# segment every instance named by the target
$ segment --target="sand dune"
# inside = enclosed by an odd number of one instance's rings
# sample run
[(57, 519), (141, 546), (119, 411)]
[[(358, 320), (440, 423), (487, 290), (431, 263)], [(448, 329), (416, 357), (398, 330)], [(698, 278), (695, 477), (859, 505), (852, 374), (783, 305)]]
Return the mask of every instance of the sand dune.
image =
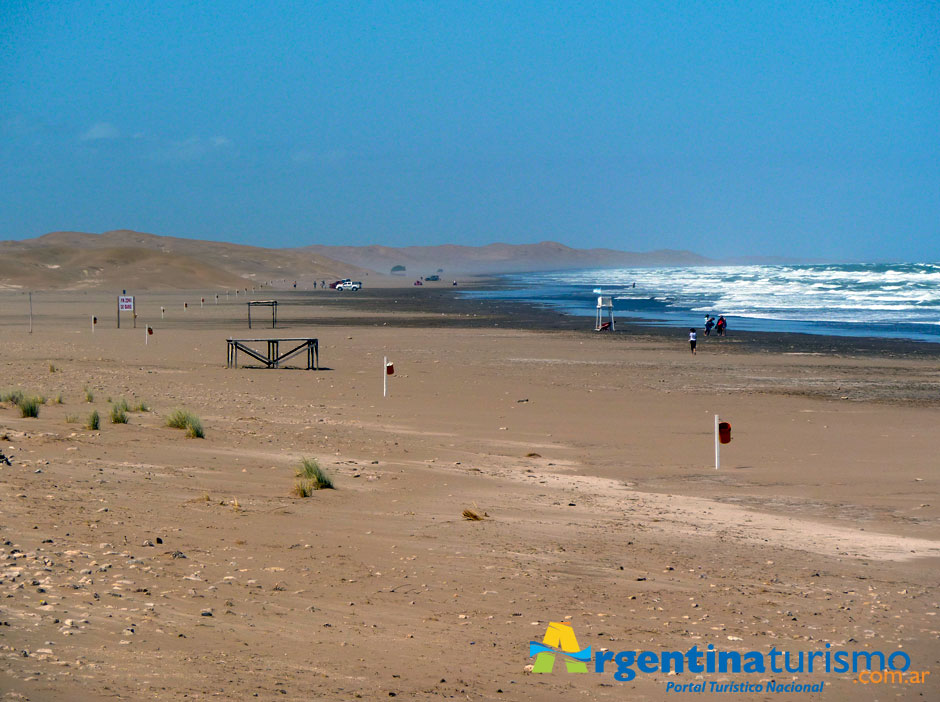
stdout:
[(365, 277), (369, 272), (315, 253), (288, 249), (273, 249), (162, 236), (126, 230), (118, 230), (99, 234), (76, 232), (55, 232), (30, 240), (0, 242), (0, 289), (71, 289), (133, 287), (137, 289), (222, 289), (247, 287), (271, 281), (281, 284), (297, 280), (299, 284), (310, 285), (313, 280), (332, 279), (348, 276)]
[[(287, 287), (295, 282), (306, 289), (318, 281), (349, 277), (368, 279), (369, 284), (397, 285), (410, 278), (442, 272), (447, 275), (648, 265), (697, 265), (715, 262), (691, 252), (668, 250), (634, 253), (604, 249), (575, 249), (553, 241), (526, 245), (493, 244), (479, 247), (450, 245), (418, 247), (354, 246), (321, 246), (278, 249), (156, 235), (128, 230), (116, 230), (100, 234), (72, 231), (52, 232), (34, 239), (0, 242), (0, 289), (84, 289), (132, 287), (136, 289), (226, 289), (250, 287), (265, 284)], [(392, 266), (405, 266), (404, 276), (390, 277)]]

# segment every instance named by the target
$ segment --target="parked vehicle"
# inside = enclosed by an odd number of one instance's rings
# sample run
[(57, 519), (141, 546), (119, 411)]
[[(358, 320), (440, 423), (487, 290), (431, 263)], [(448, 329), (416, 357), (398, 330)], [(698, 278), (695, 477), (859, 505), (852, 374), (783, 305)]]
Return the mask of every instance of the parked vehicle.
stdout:
[(440, 280), (440, 276), (435, 274), (436, 275), (432, 275), (425, 277), (425, 281), (430, 282), (434, 281), (438, 281)]
[(346, 280), (348, 281), (343, 281), (338, 284), (335, 289), (342, 291), (348, 290), (353, 291), (357, 291), (361, 289), (362, 285), (361, 281), (350, 281)]
[(343, 280), (338, 280), (330, 284), (329, 287), (332, 289), (336, 289), (339, 285), (347, 283), (349, 283), (352, 281), (349, 279), (341, 279)]

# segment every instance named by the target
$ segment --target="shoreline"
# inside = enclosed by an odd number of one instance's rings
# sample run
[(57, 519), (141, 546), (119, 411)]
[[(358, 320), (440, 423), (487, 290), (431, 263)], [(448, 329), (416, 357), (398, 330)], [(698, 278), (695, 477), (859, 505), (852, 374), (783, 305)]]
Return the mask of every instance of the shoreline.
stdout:
[[(282, 311), (291, 310), (292, 320), (283, 319), (285, 325), (347, 324), (354, 325), (369, 324), (364, 316), (373, 311), (382, 317), (373, 325), (418, 328), (478, 328), (495, 327), (534, 331), (566, 331), (596, 336), (591, 315), (572, 315), (533, 301), (464, 297), (462, 292), (506, 287), (493, 276), (476, 276), (454, 288), (440, 284), (420, 286), (365, 287), (357, 292), (339, 292), (329, 289), (298, 290), (265, 288), (248, 294), (250, 299), (279, 298)], [(699, 329), (699, 350), (713, 339), (719, 342), (710, 346), (721, 353), (740, 348), (758, 352), (796, 353), (931, 359), (940, 361), (940, 342), (891, 337), (843, 335), (797, 331), (748, 331), (732, 329), (729, 335), (720, 340), (715, 334), (707, 338), (701, 332), (701, 320), (697, 317), (689, 325)], [(616, 318), (617, 332), (603, 335), (617, 340), (626, 336), (680, 342), (687, 340), (687, 327), (650, 323), (640, 318), (621, 316)], [(79, 290), (33, 290), (34, 301), (38, 303), (44, 299), (79, 303), (86, 299), (120, 292), (100, 289)], [(190, 290), (147, 290), (137, 293), (139, 298), (176, 298), (195, 302), (201, 296), (211, 300), (217, 292), (197, 288)], [(21, 315), (26, 315), (26, 290), (0, 290), (0, 299), (20, 299)], [(330, 310), (328, 315), (293, 315), (295, 309), (310, 304)], [(244, 321), (240, 314), (234, 314), (226, 321), (237, 326)], [(150, 319), (153, 322), (172, 328), (176, 321)], [(11, 320), (18, 315), (0, 311), (0, 326), (8, 316)], [(223, 305), (243, 304), (242, 299), (226, 298)], [(349, 309), (355, 313), (345, 318), (335, 311)]]
[[(688, 327), (670, 327), (625, 317), (618, 318), (615, 333), (594, 333), (592, 316), (570, 315), (532, 301), (467, 298), (460, 291), (494, 288), (493, 278), (482, 277), (461, 285), (460, 290), (448, 287), (367, 287), (355, 292), (339, 292), (329, 289), (303, 290), (261, 290), (249, 294), (249, 299), (279, 299), (278, 329), (320, 325), (387, 326), (395, 328), (500, 328), (539, 332), (569, 332), (612, 341), (641, 339), (685, 346)], [(940, 360), (940, 343), (911, 339), (770, 331), (732, 331), (725, 337), (699, 335), (699, 351), (726, 353), (740, 351), (748, 352)], [(227, 298), (218, 306), (209, 301), (215, 291), (195, 290), (148, 290), (137, 294), (139, 305), (146, 305), (153, 299), (174, 299), (196, 307), (200, 296), (205, 296), (207, 310), (216, 310), (210, 325), (245, 325), (244, 299)], [(92, 299), (105, 298), (118, 292), (94, 289), (77, 291), (33, 290), (36, 319), (49, 318), (49, 306), (57, 310), (50, 318), (58, 322), (67, 321), (71, 315), (62, 313), (61, 304), (87, 306)], [(0, 307), (0, 327), (25, 327), (28, 323), (28, 305), (25, 291), (0, 291), (0, 303), (5, 298), (13, 303)], [(146, 321), (161, 328), (198, 328), (205, 323), (192, 315), (183, 322), (168, 306), (166, 320), (152, 313)], [(113, 325), (113, 310), (100, 304), (102, 329)], [(317, 308), (312, 315), (299, 311), (306, 306)], [(377, 315), (373, 322), (368, 319), (371, 312)], [(220, 316), (221, 309), (230, 312)]]
[[(333, 298), (320, 299), (320, 294), (334, 291), (307, 291), (288, 294), (309, 294), (313, 302), (336, 308), (364, 309), (373, 303), (375, 312), (444, 314), (441, 320), (397, 318), (394, 326), (428, 326), (476, 328), (493, 326), (532, 331), (566, 331), (598, 336), (593, 330), (593, 319), (588, 316), (570, 315), (537, 303), (525, 301), (465, 298), (452, 288), (422, 288), (377, 288), (365, 289), (348, 296), (338, 292)], [(717, 343), (725, 348), (745, 347), (753, 351), (823, 353), (842, 355), (873, 355), (891, 358), (906, 357), (940, 359), (940, 343), (908, 339), (820, 334), (796, 332), (733, 331)], [(618, 332), (603, 335), (616, 339), (625, 336), (641, 336), (666, 341), (684, 342), (688, 337), (684, 327), (669, 327), (621, 318), (617, 320)], [(487, 279), (470, 285), (463, 285), (463, 290), (485, 289), (495, 286)], [(704, 337), (700, 332), (699, 341), (701, 351)], [(362, 318), (357, 318), (354, 323), (362, 324)], [(708, 339), (718, 339), (716, 334)]]

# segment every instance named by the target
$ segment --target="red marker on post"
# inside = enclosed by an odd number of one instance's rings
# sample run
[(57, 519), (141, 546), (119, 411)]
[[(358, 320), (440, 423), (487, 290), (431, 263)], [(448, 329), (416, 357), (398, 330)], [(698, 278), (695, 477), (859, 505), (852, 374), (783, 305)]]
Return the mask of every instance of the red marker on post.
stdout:
[(719, 415), (715, 414), (715, 467), (717, 471), (720, 466), (720, 444), (727, 444), (731, 442), (731, 426), (729, 422), (719, 422)]
[(394, 367), (393, 363), (388, 361), (387, 357), (384, 357), (383, 366), (384, 370), (383, 375), (383, 397), (387, 397), (387, 380), (389, 376), (394, 374)]

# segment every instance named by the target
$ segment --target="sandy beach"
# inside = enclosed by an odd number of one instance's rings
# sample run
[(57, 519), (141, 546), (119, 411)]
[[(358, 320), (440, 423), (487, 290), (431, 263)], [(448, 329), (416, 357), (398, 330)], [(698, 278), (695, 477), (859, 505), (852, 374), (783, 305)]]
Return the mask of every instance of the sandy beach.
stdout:
[[(684, 697), (666, 689), (669, 682), (825, 683), (821, 693), (725, 693), (722, 699), (930, 700), (940, 696), (938, 581), (940, 558), (940, 348), (917, 342), (761, 334), (702, 339), (693, 358), (680, 331), (624, 325), (615, 336), (590, 333), (590, 321), (503, 303), (455, 299), (448, 289), (266, 292), (256, 297), (280, 299), (279, 329), (247, 328), (245, 302), (206, 291), (140, 294), (137, 329), (126, 314), (117, 330), (113, 293), (35, 293), (32, 334), (23, 293), (0, 294), (2, 387), (45, 396), (38, 418), (24, 418), (10, 401), (0, 405), (1, 450), (12, 464), (0, 466), (0, 688), (10, 700), (270, 699), (658, 700)], [(628, 682), (604, 674), (533, 673), (528, 642), (542, 640), (550, 622), (570, 622), (582, 647), (613, 651), (715, 649), (734, 651), (904, 650), (914, 670), (934, 672), (920, 684), (865, 684), (854, 674), (641, 673)], [(317, 337), (322, 369), (225, 367), (226, 337)], [(302, 457), (316, 459), (336, 483), (303, 499), (291, 494)], [(206, 438), (189, 438), (164, 422), (179, 407), (201, 417)], [(732, 440), (714, 469), (714, 415), (732, 423)], [(119, 399), (148, 405), (122, 425), (109, 423), (109, 409)], [(382, 397), (383, 357), (395, 364)], [(99, 430), (84, 428), (93, 409), (102, 416)]]

